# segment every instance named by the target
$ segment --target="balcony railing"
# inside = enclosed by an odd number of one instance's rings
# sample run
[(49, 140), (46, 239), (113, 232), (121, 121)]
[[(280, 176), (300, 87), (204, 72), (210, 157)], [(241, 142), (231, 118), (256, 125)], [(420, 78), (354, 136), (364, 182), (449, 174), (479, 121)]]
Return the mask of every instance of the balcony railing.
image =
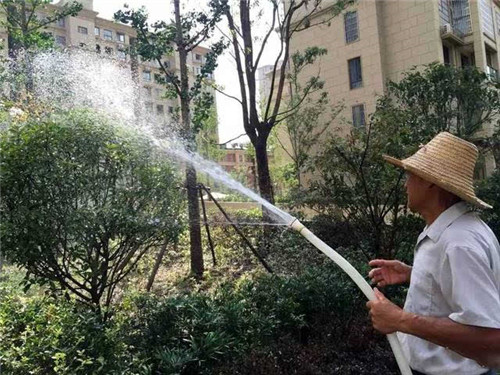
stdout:
[(472, 30), (470, 15), (470, 10), (468, 0), (444, 0), (439, 3), (440, 9), (442, 26), (441, 31), (442, 35), (453, 35), (463, 39), (465, 36), (470, 34)]
[(489, 66), (487, 66), (486, 69), (486, 73), (490, 80), (495, 82), (499, 82), (499, 77), (498, 70)]

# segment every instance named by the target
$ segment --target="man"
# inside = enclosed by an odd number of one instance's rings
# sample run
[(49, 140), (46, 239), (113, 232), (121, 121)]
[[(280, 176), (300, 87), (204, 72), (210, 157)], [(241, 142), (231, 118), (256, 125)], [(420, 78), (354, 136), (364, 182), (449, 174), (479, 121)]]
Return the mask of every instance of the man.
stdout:
[(380, 287), (408, 282), (410, 286), (404, 308), (400, 308), (391, 302), (375, 287), (376, 301), (367, 302), (373, 325), (378, 331), (387, 334), (397, 331), (404, 352), (415, 374), (496, 374), (491, 368), (500, 368), (500, 245), (489, 227), (469, 207), (492, 208), (476, 197), (473, 188), (473, 172), (478, 153), (474, 145), (446, 132), (439, 134), (410, 158), (400, 160), (384, 155), (384, 159), (408, 172), (406, 186), (409, 210), (421, 214), (427, 225), (417, 240), (413, 268), (395, 260), (371, 260), (370, 266), (375, 267), (368, 273), (373, 283)]

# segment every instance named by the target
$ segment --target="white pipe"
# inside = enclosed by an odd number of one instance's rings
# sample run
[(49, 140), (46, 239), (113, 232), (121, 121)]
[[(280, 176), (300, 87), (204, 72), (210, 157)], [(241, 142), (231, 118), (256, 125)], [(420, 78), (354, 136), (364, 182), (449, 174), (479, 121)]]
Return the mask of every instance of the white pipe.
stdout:
[[(288, 225), (293, 229), (300, 233), (302, 235), (311, 243), (336, 263), (342, 270), (348, 274), (369, 300), (375, 300), (376, 298), (373, 290), (360, 273), (344, 258), (312, 233), (301, 223), (296, 218)], [(387, 337), (395, 357), (402, 375), (412, 375), (412, 372), (404, 355), (399, 341), (395, 333), (387, 335)]]

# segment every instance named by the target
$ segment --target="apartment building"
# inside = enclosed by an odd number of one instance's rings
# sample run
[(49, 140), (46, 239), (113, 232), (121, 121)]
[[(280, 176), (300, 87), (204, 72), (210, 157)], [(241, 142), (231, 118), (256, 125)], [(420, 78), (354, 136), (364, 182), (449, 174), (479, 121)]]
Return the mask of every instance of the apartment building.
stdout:
[(233, 174), (240, 174), (245, 181), (241, 181), (245, 184), (245, 186), (257, 189), (256, 168), (255, 160), (252, 156), (248, 155), (245, 144), (235, 143), (230, 145), (224, 145), (220, 148), (224, 151), (224, 155), (218, 163), (227, 172)]
[[(62, 19), (46, 28), (46, 31), (53, 35), (55, 44), (62, 48), (73, 48), (89, 50), (108, 58), (115, 59), (118, 63), (130, 66), (131, 72), (142, 86), (145, 104), (148, 112), (172, 121), (179, 105), (177, 99), (165, 99), (165, 88), (155, 81), (155, 74), (161, 74), (159, 64), (155, 61), (132, 60), (128, 52), (136, 37), (136, 32), (132, 27), (99, 17), (93, 6), (94, 0), (78, 0), (84, 6), (76, 17), (67, 17)], [(188, 64), (190, 79), (194, 79), (195, 75), (200, 73), (208, 48), (198, 47), (188, 55)], [(174, 54), (170, 56), (165, 56), (164, 62), (167, 67), (178, 72), (180, 71), (178, 54)], [(57, 4), (47, 6), (45, 11), (50, 12), (70, 0), (60, 0)], [(8, 40), (5, 31), (0, 30), (0, 39)], [(8, 48), (4, 48), (3, 53), (6, 57)]]
[[(292, 41), (292, 52), (313, 45), (327, 48), (328, 54), (321, 59), (321, 76), (332, 103), (343, 101), (346, 109), (340, 114), (354, 126), (365, 126), (368, 115), (375, 110), (377, 94), (383, 94), (388, 80), (398, 81), (403, 73), (415, 66), (436, 62), (451, 64), (457, 66), (475, 65), (480, 69), (491, 74), (492, 79), (498, 79), (500, 36), (500, 0), (360, 0), (351, 9), (335, 18), (329, 27), (324, 26), (314, 27), (296, 34)], [(489, 158), (485, 167), (489, 171), (494, 169), (494, 160)], [(304, 76), (314, 75), (317, 71), (317, 66), (312, 66)], [(324, 12), (319, 12), (311, 23), (326, 17)], [(483, 131), (488, 135), (493, 131), (493, 127), (487, 126)], [(326, 0), (324, 10), (333, 4), (333, 0)], [(348, 131), (349, 125), (338, 131)]]

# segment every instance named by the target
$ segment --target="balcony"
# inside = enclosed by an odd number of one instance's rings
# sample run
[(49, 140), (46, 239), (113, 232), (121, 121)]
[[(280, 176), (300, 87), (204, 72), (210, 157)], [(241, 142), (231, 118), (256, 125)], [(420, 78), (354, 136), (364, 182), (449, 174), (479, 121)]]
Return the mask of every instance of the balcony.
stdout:
[(460, 29), (456, 28), (455, 28), (450, 24), (444, 24), (441, 28), (441, 38), (450, 42), (457, 45), (463, 45), (465, 44), (464, 40), (465, 34)]
[(460, 44), (464, 44), (463, 40), (468, 35), (472, 33), (472, 28), (470, 16), (470, 9), (468, 0), (439, 0), (439, 10), (441, 22), (441, 33), (442, 39), (448, 39), (452, 42)]

